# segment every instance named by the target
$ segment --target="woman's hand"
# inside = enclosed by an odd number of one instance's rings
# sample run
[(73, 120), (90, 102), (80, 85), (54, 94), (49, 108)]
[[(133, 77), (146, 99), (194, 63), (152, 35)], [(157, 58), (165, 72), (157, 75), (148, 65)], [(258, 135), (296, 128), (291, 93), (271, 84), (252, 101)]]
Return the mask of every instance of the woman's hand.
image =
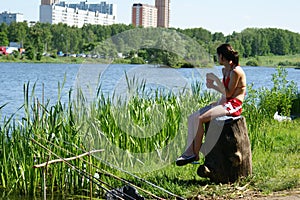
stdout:
[(214, 87), (214, 81), (210, 79), (206, 79), (206, 87), (209, 88), (209, 89)]
[(214, 74), (212, 73), (207, 73), (206, 76), (206, 78), (212, 80), (212, 81), (216, 81), (220, 79)]
[(207, 73), (206, 76), (206, 84), (207, 88), (215, 88), (216, 86), (216, 84), (215, 84), (217, 80), (219, 80), (217, 76), (215, 74), (211, 73)]
[(223, 94), (225, 94), (225, 89), (221, 81), (220, 80), (215, 74), (211, 73), (207, 73), (206, 76), (206, 87), (210, 89), (213, 89)]

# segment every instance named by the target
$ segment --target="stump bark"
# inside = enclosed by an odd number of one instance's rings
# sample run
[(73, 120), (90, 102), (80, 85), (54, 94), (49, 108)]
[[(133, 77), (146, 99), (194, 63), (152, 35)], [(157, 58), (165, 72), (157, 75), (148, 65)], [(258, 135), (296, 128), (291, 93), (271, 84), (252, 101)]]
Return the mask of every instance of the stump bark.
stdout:
[[(206, 136), (205, 141), (201, 150), (205, 156), (205, 160), (204, 164), (199, 167), (197, 171), (197, 174), (202, 177), (208, 177), (212, 182), (221, 183), (232, 183), (240, 178), (245, 177), (252, 174), (252, 160), (251, 147), (249, 139), (247, 130), (246, 121), (244, 117), (241, 116), (237, 118), (216, 119), (207, 124), (206, 129)], [(213, 139), (215, 140), (214, 144), (210, 149), (205, 143), (210, 143)]]

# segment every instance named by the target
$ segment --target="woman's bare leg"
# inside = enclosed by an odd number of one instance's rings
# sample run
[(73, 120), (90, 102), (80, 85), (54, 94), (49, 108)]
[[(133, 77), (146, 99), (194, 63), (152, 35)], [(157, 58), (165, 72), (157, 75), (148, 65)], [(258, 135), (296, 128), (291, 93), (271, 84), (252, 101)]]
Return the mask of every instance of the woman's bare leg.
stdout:
[(224, 105), (219, 105), (217, 106), (212, 108), (203, 114), (199, 116), (198, 121), (199, 119), (199, 124), (196, 136), (194, 139), (194, 147), (193, 149), (194, 155), (199, 156), (199, 152), (201, 147), (204, 133), (204, 124), (210, 121), (215, 118), (220, 116), (224, 116), (228, 114), (228, 111), (222, 106)]
[[(178, 158), (177, 157), (176, 164), (178, 166), (182, 166), (192, 162), (196, 160), (199, 160), (199, 153), (202, 143), (202, 141), (204, 133), (204, 124), (212, 119), (217, 117), (219, 116), (223, 116), (227, 114), (227, 112), (223, 107), (221, 104), (220, 106), (212, 107), (199, 114), (191, 115), (189, 118), (189, 125), (188, 146), (185, 152)], [(198, 124), (198, 127), (194, 129), (197, 130), (195, 138), (194, 136), (194, 132), (192, 131), (193, 127)]]
[(188, 117), (188, 129), (187, 146), (185, 152), (182, 154), (188, 156), (195, 155), (194, 150), (194, 142), (197, 132), (199, 125), (199, 116), (203, 114), (208, 111), (208, 110), (212, 108), (211, 104), (195, 112)]

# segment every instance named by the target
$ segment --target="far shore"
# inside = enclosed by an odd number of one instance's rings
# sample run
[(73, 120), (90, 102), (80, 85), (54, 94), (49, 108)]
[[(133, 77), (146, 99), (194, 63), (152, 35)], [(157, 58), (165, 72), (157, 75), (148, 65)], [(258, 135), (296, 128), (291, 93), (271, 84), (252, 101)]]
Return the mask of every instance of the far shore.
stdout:
[[(272, 67), (276, 67), (280, 66), (285, 67), (300, 69), (300, 54), (295, 54), (297, 55), (288, 55), (280, 56), (276, 55), (264, 56), (260, 56), (245, 58), (240, 58), (240, 65), (243, 66), (257, 66)], [(115, 63), (109, 59), (93, 58), (68, 57), (59, 57), (55, 58), (47, 57), (43, 56), (41, 60), (31, 60), (24, 58), (22, 59), (9, 56), (0, 55), (0, 62), (4, 62), (27, 63), (42, 63), (65, 64), (78, 64), (87, 63), (91, 64), (104, 63), (110, 64), (108, 63)], [(122, 62), (122, 59), (116, 59), (118, 60), (117, 64), (130, 64), (127, 62), (129, 61), (124, 59), (124, 62)]]

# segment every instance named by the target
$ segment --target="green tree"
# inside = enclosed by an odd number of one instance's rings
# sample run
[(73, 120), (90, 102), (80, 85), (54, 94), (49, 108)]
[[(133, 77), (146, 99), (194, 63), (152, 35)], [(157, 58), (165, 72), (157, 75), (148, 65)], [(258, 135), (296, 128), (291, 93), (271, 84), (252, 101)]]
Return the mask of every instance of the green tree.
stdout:
[(93, 43), (97, 41), (97, 38), (95, 34), (96, 31), (94, 30), (98, 27), (97, 26), (88, 24), (88, 25), (83, 26), (82, 29), (82, 37), (84, 38), (84, 42), (87, 43)]
[(51, 32), (51, 25), (47, 23), (42, 23), (44, 24), (40, 24), (40, 28), (42, 29), (41, 35), (41, 39), (40, 42), (42, 43), (41, 47), (45, 47), (44, 48), (38, 51), (43, 52), (48, 52), (48, 50), (51, 50), (52, 35)]
[(254, 40), (255, 36), (255, 31), (252, 29), (246, 29), (241, 32), (242, 37), (241, 38), (242, 42), (241, 42), (244, 48), (244, 53), (243, 57), (248, 57), (252, 56), (252, 45), (253, 47), (252, 42)]
[(95, 49), (96, 45), (95, 43), (87, 43), (89, 44), (84, 44), (83, 47), (83, 51), (88, 52), (86, 53), (93, 51)]
[(25, 55), (27, 58), (27, 59), (32, 60), (34, 59), (35, 53), (34, 48), (33, 48), (30, 46), (29, 46), (26, 48)]
[(8, 46), (9, 45), (9, 41), (6, 33), (4, 32), (0, 32), (0, 46)]
[(43, 27), (41, 23), (37, 23), (32, 27), (30, 29), (30, 36), (29, 36), (31, 43), (32, 46), (36, 52), (43, 53), (44, 47), (44, 32)]
[(57, 49), (55, 50), (60, 51), (67, 52), (68, 50), (68, 44), (70, 44), (70, 40), (69, 29), (68, 31), (69, 27), (65, 24), (60, 23), (58, 24), (52, 25), (51, 28), (52, 39), (51, 43), (52, 45), (52, 49)]
[(290, 46), (290, 50), (291, 52), (289, 53), (295, 54), (300, 53), (300, 34), (295, 33), (291, 33), (289, 34)]
[(5, 23), (1, 23), (0, 26), (0, 32), (4, 32), (7, 36), (8, 32), (8, 25)]
[(213, 33), (212, 37), (212, 41), (215, 42), (215, 41), (219, 41), (223, 42), (225, 39), (225, 37), (223, 33), (221, 32), (215, 32), (217, 33)]
[(262, 55), (268, 55), (270, 52), (270, 46), (268, 44), (268, 38), (265, 30), (263, 29), (259, 29), (261, 30), (258, 30), (260, 37), (259, 36), (259, 41), (258, 45), (259, 45), (258, 51), (258, 55), (264, 56)]
[(81, 29), (79, 29), (75, 27), (71, 27), (69, 30), (70, 38), (71, 38), (69, 44), (69, 48), (71, 53), (80, 53), (83, 45), (84, 44), (83, 41), (82, 36), (81, 38), (82, 34), (82, 33)]
[(288, 38), (286, 33), (281, 30), (277, 30), (276, 34), (274, 38), (274, 42), (275, 46), (274, 45), (273, 53), (277, 55), (285, 55), (289, 53), (289, 46), (290, 46)]
[(28, 27), (26, 22), (14, 22), (10, 24), (8, 28), (8, 38), (10, 42), (19, 42), (22, 47), (25, 42), (26, 44), (26, 38), (28, 31)]

